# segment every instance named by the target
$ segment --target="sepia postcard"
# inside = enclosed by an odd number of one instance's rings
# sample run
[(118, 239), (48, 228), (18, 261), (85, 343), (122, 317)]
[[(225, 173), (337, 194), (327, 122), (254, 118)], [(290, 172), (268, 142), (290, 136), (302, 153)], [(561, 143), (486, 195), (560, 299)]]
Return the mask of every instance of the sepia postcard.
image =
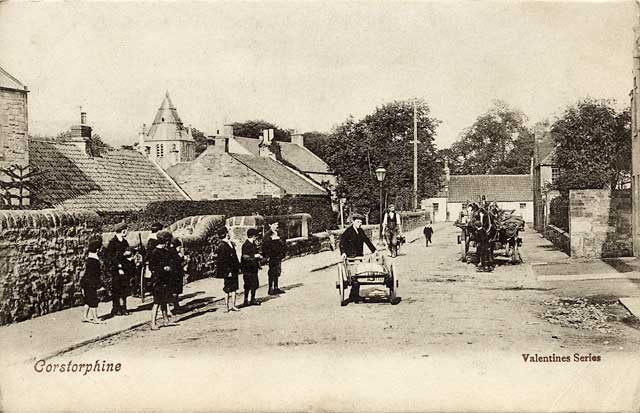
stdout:
[(387, 1), (0, 1), (0, 410), (8, 412), (180, 411), (247, 412), (634, 412), (640, 411), (640, 145), (639, 134), (640, 6), (632, 1)]

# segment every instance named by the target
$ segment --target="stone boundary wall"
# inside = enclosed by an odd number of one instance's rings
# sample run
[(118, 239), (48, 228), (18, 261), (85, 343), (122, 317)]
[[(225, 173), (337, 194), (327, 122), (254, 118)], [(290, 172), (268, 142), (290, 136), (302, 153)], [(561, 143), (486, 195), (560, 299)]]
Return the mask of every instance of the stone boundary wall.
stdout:
[(85, 248), (89, 240), (100, 235), (97, 214), (84, 211), (61, 211), (55, 210), (21, 211), (1, 210), (0, 215), (0, 325), (21, 321), (81, 304), (82, 298), (79, 282), (85, 259)]
[(569, 226), (571, 257), (596, 258), (633, 256), (632, 233), (632, 203), (630, 191), (616, 191), (592, 189), (586, 190), (571, 190), (569, 197), (570, 202), (569, 211), (570, 220)]
[(544, 233), (544, 237), (552, 242), (554, 246), (569, 255), (571, 252), (570, 241), (570, 237), (568, 233), (560, 228), (553, 225), (547, 225)]

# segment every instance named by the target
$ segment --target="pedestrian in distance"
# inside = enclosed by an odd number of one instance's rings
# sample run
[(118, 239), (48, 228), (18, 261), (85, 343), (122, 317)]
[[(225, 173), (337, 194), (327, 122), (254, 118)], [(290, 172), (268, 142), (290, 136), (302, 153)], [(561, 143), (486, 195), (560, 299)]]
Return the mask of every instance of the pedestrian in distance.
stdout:
[(423, 230), (423, 235), (424, 233), (426, 246), (427, 248), (431, 242), (432, 244), (432, 239), (433, 229), (431, 225), (431, 222), (428, 222), (425, 226)]
[[(366, 244), (372, 254), (377, 250), (364, 231), (361, 227), (364, 220), (363, 216), (355, 213), (352, 217), (352, 225), (343, 232), (340, 238), (340, 243), (339, 243), (341, 255), (343, 259), (349, 258), (360, 257), (364, 256), (364, 244)], [(353, 281), (350, 293), (350, 300), (354, 302), (360, 301), (359, 289), (360, 287), (359, 283)]]
[(226, 312), (239, 311), (236, 305), (236, 293), (239, 287), (239, 276), (240, 264), (235, 247), (230, 238), (230, 235), (226, 227), (223, 227), (218, 234), (221, 241), (217, 251), (217, 267), (218, 277), (224, 280), (223, 290), (226, 294), (225, 298)]
[(124, 253), (130, 247), (126, 238), (128, 226), (124, 223), (118, 223), (115, 228), (115, 233), (108, 244), (105, 252), (107, 264), (108, 272), (111, 278), (112, 316), (125, 315), (121, 303), (122, 296), (126, 296), (129, 287), (127, 277), (124, 269), (126, 259)]
[(101, 287), (101, 264), (98, 254), (102, 247), (102, 241), (98, 239), (88, 242), (88, 254), (86, 259), (84, 273), (80, 281), (84, 302), (84, 310), (82, 322), (87, 322), (97, 324), (105, 323), (99, 319), (97, 314), (98, 302), (97, 290)]
[(281, 265), (282, 261), (286, 255), (286, 244), (284, 240), (279, 234), (279, 222), (274, 222), (269, 225), (269, 229), (264, 237), (262, 247), (262, 254), (268, 261), (269, 268), (268, 271), (268, 280), (269, 284), (268, 295), (276, 295), (284, 293), (285, 291), (279, 288), (279, 279), (281, 275)]
[(149, 265), (152, 275), (152, 291), (154, 300), (152, 309), (151, 320), (151, 329), (156, 331), (159, 327), (157, 321), (158, 310), (161, 311), (164, 326), (178, 325), (168, 321), (167, 304), (170, 298), (171, 290), (174, 280), (175, 263), (176, 263), (174, 255), (170, 249), (170, 245), (172, 237), (171, 233), (167, 231), (160, 231), (157, 235), (157, 243), (149, 258)]
[(247, 239), (242, 246), (241, 265), (241, 269), (243, 274), (244, 288), (244, 306), (253, 305), (260, 305), (260, 303), (256, 301), (256, 291), (259, 286), (259, 281), (258, 274), (260, 267), (260, 261), (262, 257), (256, 243), (258, 232), (256, 228), (249, 228), (247, 231)]

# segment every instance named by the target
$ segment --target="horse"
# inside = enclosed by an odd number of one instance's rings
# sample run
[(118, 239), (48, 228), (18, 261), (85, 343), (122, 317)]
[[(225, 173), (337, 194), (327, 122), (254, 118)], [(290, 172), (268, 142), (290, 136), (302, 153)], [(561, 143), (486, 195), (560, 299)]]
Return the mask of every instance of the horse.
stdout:
[(478, 266), (480, 271), (492, 271), (495, 266), (493, 255), (494, 246), (498, 236), (498, 229), (496, 223), (496, 217), (486, 209), (482, 207), (477, 209), (471, 221), (473, 229), (473, 237), (477, 245), (476, 249), (478, 257)]

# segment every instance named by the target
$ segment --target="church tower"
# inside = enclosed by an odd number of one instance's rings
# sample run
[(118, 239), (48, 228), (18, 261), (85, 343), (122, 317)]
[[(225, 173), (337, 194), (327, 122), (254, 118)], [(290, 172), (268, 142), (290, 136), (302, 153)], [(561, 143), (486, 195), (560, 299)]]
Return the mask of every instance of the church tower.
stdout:
[(171, 100), (167, 91), (165, 97), (157, 112), (153, 122), (148, 130), (144, 125), (139, 133), (139, 150), (156, 162), (165, 170), (171, 166), (181, 162), (187, 162), (195, 159), (195, 142), (189, 128), (185, 128)]

